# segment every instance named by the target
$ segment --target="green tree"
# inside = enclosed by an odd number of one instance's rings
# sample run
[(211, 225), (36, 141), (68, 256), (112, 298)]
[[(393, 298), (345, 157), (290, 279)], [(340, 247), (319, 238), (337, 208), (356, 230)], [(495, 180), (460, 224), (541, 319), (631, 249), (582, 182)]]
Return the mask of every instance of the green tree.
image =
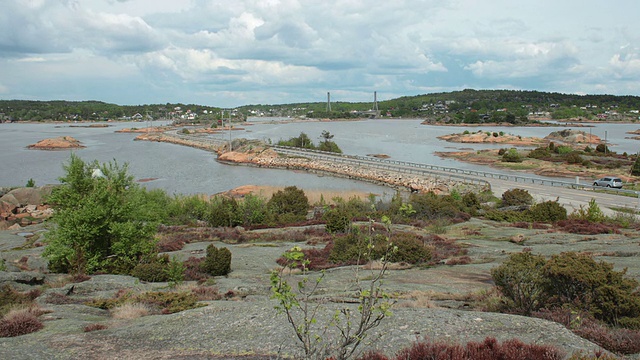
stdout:
[(286, 215), (293, 216), (296, 220), (304, 219), (307, 214), (309, 207), (309, 201), (304, 191), (294, 186), (289, 186), (284, 188), (284, 190), (280, 190), (273, 194), (268, 203), (269, 208), (278, 216)]
[(631, 175), (634, 176), (640, 176), (640, 156), (636, 156), (636, 159), (634, 163), (631, 168)]
[(71, 155), (69, 163), (64, 166), (66, 174), (58, 180), (63, 184), (55, 189), (47, 200), (54, 207), (54, 214), (51, 220), (57, 225), (46, 235), (48, 245), (43, 254), (49, 259), (50, 270), (61, 272), (84, 273), (104, 272), (127, 273), (144, 257), (153, 253), (155, 244), (153, 237), (157, 227), (157, 219), (151, 219), (145, 216), (148, 212), (143, 211), (145, 196), (140, 194), (143, 190), (133, 181), (133, 177), (127, 174), (127, 165), (120, 167), (115, 161), (100, 165), (97, 161), (86, 163), (75, 155)]

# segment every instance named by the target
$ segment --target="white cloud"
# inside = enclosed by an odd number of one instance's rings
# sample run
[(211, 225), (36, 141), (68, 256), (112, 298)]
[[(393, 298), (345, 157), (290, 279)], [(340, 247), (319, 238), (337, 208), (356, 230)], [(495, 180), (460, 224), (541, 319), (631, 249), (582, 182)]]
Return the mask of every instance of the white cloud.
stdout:
[[(359, 0), (339, 0), (331, 2), (315, 2), (296, 0), (199, 0), (181, 1), (159, 0), (66, 0), (62, 1), (6, 0), (0, 13), (0, 77), (6, 90), (1, 97), (44, 98), (69, 81), (74, 81), (75, 97), (108, 98), (120, 103), (152, 102), (155, 95), (160, 102), (202, 99), (229, 102), (216, 105), (229, 106), (275, 99), (280, 103), (320, 98), (329, 91), (356, 98), (367, 97), (376, 89), (382, 94), (415, 95), (419, 92), (456, 90), (463, 88), (522, 88), (571, 92), (640, 94), (640, 51), (633, 47), (640, 42), (640, 24), (635, 18), (640, 6), (636, 1), (622, 0), (615, 6), (596, 0), (541, 1), (529, 3), (495, 0), (480, 2), (469, 0), (404, 0), (375, 3)], [(122, 86), (148, 90), (119, 96), (116, 91), (102, 96), (95, 81), (104, 81), (112, 73)]]

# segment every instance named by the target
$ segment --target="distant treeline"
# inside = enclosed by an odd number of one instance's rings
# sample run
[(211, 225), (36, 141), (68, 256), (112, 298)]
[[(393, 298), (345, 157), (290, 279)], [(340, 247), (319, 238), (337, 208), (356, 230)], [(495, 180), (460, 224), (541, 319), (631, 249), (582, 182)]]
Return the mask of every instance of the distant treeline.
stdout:
[[(477, 90), (468, 89), (460, 91), (409, 96), (377, 102), (381, 116), (430, 118), (436, 120), (455, 122), (469, 122), (504, 121), (514, 123), (528, 121), (532, 115), (549, 115), (556, 119), (574, 118), (622, 120), (638, 120), (640, 105), (640, 96), (590, 95), (582, 95), (528, 91), (506, 90)], [(196, 113), (199, 121), (220, 117), (222, 108), (191, 104), (180, 104), (118, 105), (95, 101), (46, 101), (0, 100), (0, 119), (18, 121), (69, 120), (92, 120), (99, 121), (128, 118), (138, 114), (146, 118), (177, 118), (187, 112)], [(249, 116), (281, 116), (323, 118), (349, 118), (369, 116), (363, 113), (374, 108), (372, 95), (372, 102), (331, 102), (330, 112), (326, 101), (270, 105), (258, 104), (238, 107), (234, 116), (245, 118)]]

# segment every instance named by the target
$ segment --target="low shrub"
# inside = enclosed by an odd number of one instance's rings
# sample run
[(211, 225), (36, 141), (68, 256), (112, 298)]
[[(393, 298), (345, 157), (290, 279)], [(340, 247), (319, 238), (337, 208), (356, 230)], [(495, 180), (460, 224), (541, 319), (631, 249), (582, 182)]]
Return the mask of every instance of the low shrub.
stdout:
[(223, 276), (228, 274), (231, 270), (231, 263), (232, 255), (229, 249), (223, 248), (218, 249), (211, 243), (206, 250), (207, 253), (205, 258), (200, 264), (201, 269), (203, 272), (212, 276)]
[(43, 328), (44, 326), (42, 322), (37, 317), (43, 313), (39, 308), (30, 307), (30, 308), (14, 309), (5, 314), (0, 321), (0, 337), (13, 337), (27, 334), (35, 332)]
[(219, 291), (217, 287), (205, 286), (199, 286), (192, 289), (191, 288), (191, 292), (196, 295), (198, 301), (205, 301), (218, 300), (222, 299), (222, 295), (217, 291)]
[(142, 281), (153, 282), (166, 282), (169, 278), (167, 272), (168, 266), (168, 262), (158, 261), (154, 261), (149, 263), (143, 263), (136, 265), (133, 269), (131, 273), (132, 276), (136, 277)]
[(513, 148), (505, 152), (502, 156), (502, 162), (519, 163), (523, 161), (522, 157), (519, 153), (517, 149)]
[(416, 342), (409, 347), (400, 350), (394, 358), (389, 358), (380, 353), (372, 352), (368, 352), (357, 358), (359, 360), (390, 360), (419, 359), (442, 360), (493, 360), (497, 359), (506, 360), (558, 360), (563, 359), (565, 354), (563, 352), (552, 346), (532, 344), (526, 344), (516, 338), (499, 343), (495, 338), (487, 337), (483, 342), (469, 342), (465, 344), (453, 343), (449, 341), (434, 341), (426, 340)]
[(328, 233), (346, 233), (351, 226), (351, 220), (349, 214), (345, 209), (341, 208), (336, 208), (328, 211), (323, 214), (323, 219), (326, 223), (325, 228)]
[(605, 234), (620, 234), (619, 226), (615, 224), (599, 223), (591, 222), (587, 220), (571, 219), (557, 221), (556, 226), (561, 230), (569, 233), (578, 234), (588, 235)]
[(620, 271), (613, 270), (613, 265), (602, 261), (597, 263), (590, 255), (567, 252), (558, 255), (554, 255), (548, 260), (543, 269), (544, 276), (546, 280), (545, 291), (550, 297), (549, 305), (555, 307), (570, 305), (589, 312), (593, 317), (615, 327), (624, 323), (626, 317), (632, 319), (640, 317), (640, 297), (636, 291), (639, 284), (635, 279), (626, 277), (626, 270)]
[(444, 263), (447, 265), (466, 265), (472, 263), (472, 259), (468, 256), (459, 256), (461, 257), (456, 257), (449, 259)]
[(96, 323), (92, 324), (90, 324), (85, 326), (83, 329), (84, 332), (89, 332), (107, 329), (108, 327), (107, 325)]
[(533, 221), (545, 222), (554, 222), (567, 219), (567, 210), (557, 201), (547, 201), (536, 204), (529, 209), (530, 214)]
[(533, 197), (527, 190), (516, 188), (505, 191), (502, 195), (502, 201), (501, 205), (504, 207), (510, 206), (531, 205), (533, 202)]
[(530, 151), (527, 156), (529, 158), (537, 159), (542, 160), (547, 160), (551, 158), (551, 151), (547, 148), (537, 148), (535, 149)]
[(87, 302), (86, 305), (96, 307), (103, 309), (110, 310), (125, 304), (133, 304), (137, 303), (146, 305), (151, 314), (168, 314), (196, 308), (206, 305), (198, 304), (198, 297), (191, 292), (183, 292), (147, 292), (139, 294), (134, 294), (131, 292), (119, 292), (115, 297), (108, 299), (98, 299)]
[(0, 316), (4, 315), (11, 309), (17, 306), (30, 306), (33, 302), (41, 293), (41, 291), (36, 289), (28, 292), (20, 292), (15, 289), (9, 285), (5, 283), (0, 289)]
[(584, 160), (577, 152), (571, 152), (565, 155), (565, 161), (569, 164), (582, 164)]
[(508, 259), (499, 266), (492, 269), (491, 274), (496, 286), (500, 291), (510, 302), (509, 306), (510, 310), (528, 315), (532, 312), (546, 306), (548, 295), (545, 291), (545, 284), (546, 280), (543, 271), (546, 261), (542, 256), (532, 254), (528, 252), (523, 252), (510, 255)]

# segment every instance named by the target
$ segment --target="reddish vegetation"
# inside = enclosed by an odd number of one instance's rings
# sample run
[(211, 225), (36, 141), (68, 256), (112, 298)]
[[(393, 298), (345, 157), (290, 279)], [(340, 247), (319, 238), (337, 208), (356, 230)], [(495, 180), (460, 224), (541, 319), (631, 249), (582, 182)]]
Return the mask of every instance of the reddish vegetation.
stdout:
[(43, 323), (37, 318), (42, 313), (37, 310), (31, 311), (31, 309), (25, 309), (23, 310), (13, 311), (9, 313), (3, 318), (0, 321), (0, 337), (13, 337), (36, 332), (44, 327)]
[(559, 221), (556, 225), (562, 231), (575, 234), (591, 235), (602, 234), (620, 234), (619, 226), (610, 224), (602, 223), (591, 222), (587, 220), (571, 219)]
[(396, 356), (391, 358), (387, 357), (382, 354), (373, 352), (366, 353), (358, 359), (361, 360), (390, 360), (413, 359), (452, 360), (492, 360), (496, 359), (509, 360), (559, 360), (564, 358), (564, 354), (559, 350), (554, 347), (541, 345), (530, 344), (526, 344), (517, 339), (507, 340), (501, 344), (494, 338), (487, 337), (483, 342), (470, 342), (464, 345), (452, 343), (448, 341), (422, 341), (414, 343), (411, 347), (406, 348), (398, 352)]
[(89, 332), (94, 331), (107, 329), (108, 328), (106, 325), (102, 324), (97, 324), (91, 324), (84, 327), (83, 330), (85, 332)]
[(640, 331), (621, 328), (611, 328), (604, 325), (594, 319), (587, 313), (579, 313), (573, 312), (569, 309), (557, 309), (552, 311), (548, 310), (533, 313), (533, 316), (553, 321), (561, 324), (572, 330), (575, 334), (597, 344), (610, 351), (621, 354), (633, 354), (640, 353)]

